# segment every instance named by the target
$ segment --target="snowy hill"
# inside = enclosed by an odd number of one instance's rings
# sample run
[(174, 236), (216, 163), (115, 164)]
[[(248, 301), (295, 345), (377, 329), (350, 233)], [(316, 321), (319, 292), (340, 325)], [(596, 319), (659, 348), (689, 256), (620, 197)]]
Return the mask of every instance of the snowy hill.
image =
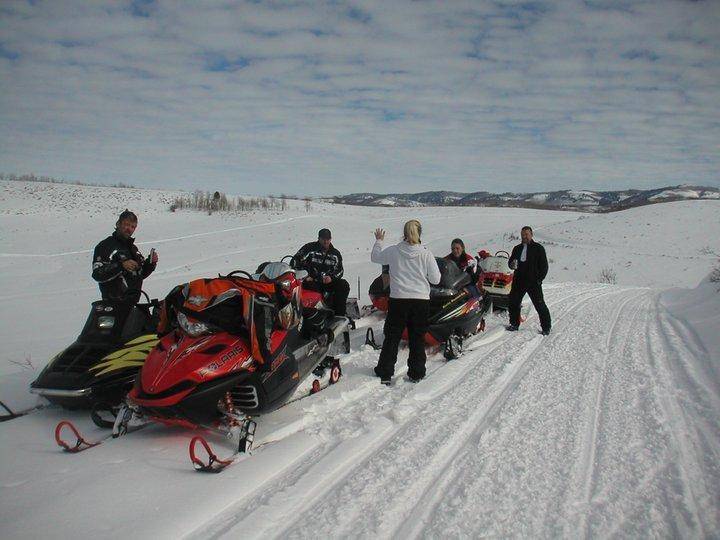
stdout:
[[(510, 249), (521, 225), (532, 224), (551, 261), (544, 292), (554, 320), (552, 335), (539, 337), (537, 317), (528, 303), (523, 309), (529, 318), (517, 335), (504, 332), (502, 317), (495, 315), (461, 358), (448, 364), (435, 352), (429, 355), (427, 379), (414, 386), (400, 377), (393, 388), (381, 387), (370, 373), (379, 353), (362, 346), (362, 330), (369, 325), (382, 334), (382, 320), (366, 318), (353, 338), (353, 352), (342, 360), (344, 375), (338, 385), (258, 420), (258, 440), (272, 442), (218, 476), (194, 474), (187, 459), (188, 431), (154, 426), (74, 456), (57, 451), (50, 431), (60, 419), (72, 418), (91, 439), (102, 434), (84, 414), (49, 407), (0, 424), (1, 537), (6, 538), (125, 537), (130, 523), (139, 538), (336, 537), (376, 538), (514, 536), (526, 537), (643, 536), (716, 537), (720, 532), (720, 394), (718, 324), (720, 285), (705, 280), (720, 255), (720, 200), (673, 202), (604, 215), (516, 208), (446, 207), (384, 208), (315, 203), (291, 202), (287, 211), (208, 215), (167, 209), (174, 192), (0, 182), (1, 309), (0, 401), (19, 409), (37, 404), (25, 389), (46, 362), (78, 335), (98, 286), (89, 278), (92, 247), (111, 232), (118, 212), (128, 206), (140, 215), (137, 240), (142, 252), (155, 246), (160, 256), (159, 268), (145, 283), (150, 296), (162, 297), (177, 283), (239, 268), (254, 269), (260, 262), (293, 252), (325, 226), (331, 228), (354, 293), (360, 278), (362, 304), (377, 267), (368, 261), (374, 227), (385, 227), (393, 241), (399, 238), (403, 221), (412, 217), (423, 221), (425, 242), (437, 256), (447, 253), (451, 238), (463, 237), (470, 251)], [(597, 283), (600, 271), (613, 269), (617, 284)], [(407, 351), (400, 352), (398, 375), (404, 374)], [(212, 439), (217, 449), (223, 450), (223, 440)]]
[(361, 193), (335, 197), (331, 200), (337, 203), (370, 206), (469, 206), (539, 208), (571, 210), (590, 212), (612, 212), (660, 202), (687, 200), (720, 200), (720, 191), (716, 188), (688, 186), (677, 186), (647, 190), (598, 191), (580, 190), (566, 190), (542, 193), (506, 193), (498, 194), (486, 192), (462, 193), (458, 192), (436, 191), (411, 194), (385, 194)]

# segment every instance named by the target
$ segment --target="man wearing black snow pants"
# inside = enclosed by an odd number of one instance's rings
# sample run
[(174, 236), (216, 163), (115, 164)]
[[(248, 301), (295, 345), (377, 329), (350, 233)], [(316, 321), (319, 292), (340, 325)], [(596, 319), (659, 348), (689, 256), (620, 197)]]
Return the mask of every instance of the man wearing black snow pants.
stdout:
[(518, 330), (520, 323), (520, 314), (521, 302), (526, 292), (528, 294), (539, 316), (543, 335), (549, 334), (551, 327), (551, 317), (543, 296), (542, 283), (548, 273), (548, 264), (546, 254), (543, 246), (533, 241), (532, 227), (524, 226), (521, 231), (522, 243), (514, 247), (508, 263), (509, 267), (515, 270), (509, 300), (509, 317), (510, 323), (508, 330), (513, 331)]
[(341, 253), (332, 245), (331, 230), (324, 228), (319, 231), (317, 241), (305, 244), (294, 256), (292, 262), (293, 269), (305, 269), (309, 273), (302, 285), (308, 289), (331, 294), (331, 307), (336, 315), (346, 316), (346, 305), (350, 290), (350, 285), (343, 277), (344, 270)]

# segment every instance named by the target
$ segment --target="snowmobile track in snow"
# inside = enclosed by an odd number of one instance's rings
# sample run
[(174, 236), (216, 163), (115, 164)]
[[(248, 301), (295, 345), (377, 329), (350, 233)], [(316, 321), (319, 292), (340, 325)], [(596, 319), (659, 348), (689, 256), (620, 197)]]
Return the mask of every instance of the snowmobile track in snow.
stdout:
[[(306, 457), (313, 462), (311, 466), (298, 468), (278, 482), (277, 489), (268, 491), (264, 485), (261, 496), (240, 502), (197, 530), (215, 537), (221, 536), (242, 525), (245, 518), (252, 520), (246, 513), (254, 508), (264, 515), (268, 525), (267, 530), (254, 530), (257, 535), (269, 534), (281, 536), (289, 532), (298, 517), (311, 508), (310, 515), (316, 514), (315, 507), (327, 508), (327, 505), (317, 504), (319, 500), (335, 499), (333, 493), (338, 486), (346, 486), (345, 478), (372, 465), (371, 457), (355, 461), (347, 471), (330, 470), (315, 481), (309, 495), (304, 477), (315, 468), (313, 463), (337, 452), (337, 445), (331, 444), (321, 456), (315, 451)], [(544, 343), (553, 341), (553, 335), (544, 338), (533, 333), (533, 338), (519, 342), (519, 353), (488, 391), (491, 397), (486, 399), (460, 432), (453, 437), (453, 444), (445, 445), (430, 470), (441, 471), (461, 450), (468, 439), (491, 424), (496, 413), (527, 372), (526, 365), (536, 350)], [(396, 438), (414, 428), (407, 419), (418, 411), (416, 395), (406, 393), (400, 396), (390, 392), (397, 399), (389, 412), (375, 411), (375, 416), (383, 425), (374, 436), (362, 435), (358, 438), (366, 438), (359, 453), (363, 455), (374, 454), (373, 450), (391, 438)], [(553, 310), (556, 305), (572, 304), (555, 314), (556, 330), (562, 330), (562, 321), (579, 307), (603, 296), (617, 294), (617, 290), (600, 287), (571, 294), (552, 304)], [(284, 505), (274, 504), (276, 496), (285, 501), (298, 501), (289, 512), (286, 507), (281, 516), (274, 516), (274, 509)], [(477, 348), (462, 373), (470, 372), (484, 357)], [(485, 353), (489, 355), (507, 343), (516, 344), (516, 338), (528, 332), (518, 334), (506, 334), (506, 339)], [(422, 492), (427, 491), (437, 479), (434, 474), (423, 482)], [(455, 385), (442, 385), (440, 395), (450, 392)], [(445, 419), (444, 426), (454, 419), (440, 418), (434, 423), (436, 429)], [(346, 530), (334, 526), (331, 535), (342, 535)], [(485, 389), (481, 387), (471, 392), (475, 397)], [(418, 386), (432, 383), (432, 373), (430, 377)], [(442, 445), (441, 441), (431, 439), (430, 445)], [(428, 508), (423, 504), (417, 511), (424, 511)], [(396, 420), (388, 426), (387, 419)], [(404, 409), (409, 410), (406, 417), (403, 413)], [(353, 520), (346, 516), (345, 522)], [(348, 512), (346, 506), (341, 513)], [(374, 415), (363, 414), (370, 418)], [(424, 404), (424, 408), (433, 406)]]
[[(582, 483), (582, 492), (577, 494), (576, 499), (581, 501), (586, 508), (590, 506), (595, 481), (596, 467), (596, 457), (598, 438), (602, 416), (602, 405), (606, 390), (608, 366), (608, 358), (612, 352), (612, 341), (616, 336), (615, 331), (625, 308), (630, 302), (636, 302), (640, 299), (645, 297), (649, 294), (645, 292), (638, 295), (629, 297), (620, 304), (614, 316), (605, 345), (605, 355), (598, 381), (595, 387), (595, 395), (592, 412), (591, 430), (587, 430), (579, 462), (584, 479)], [(583, 538), (587, 537), (587, 512), (581, 512), (580, 521), (577, 528), (578, 536)], [(631, 330), (635, 325), (630, 323), (625, 329), (626, 335), (620, 348), (623, 356), (627, 350)], [(628, 320), (632, 323), (636, 320), (644, 304), (636, 304)]]
[[(654, 337), (646, 342), (650, 366), (660, 384), (654, 388), (657, 400), (665, 416), (669, 432), (675, 444), (677, 455), (676, 463), (683, 485), (683, 491), (687, 494), (689, 511), (692, 515), (692, 520), (699, 530), (700, 536), (708, 536), (718, 532), (717, 528), (720, 523), (720, 500), (716, 489), (714, 494), (711, 486), (717, 487), (720, 480), (717, 440), (720, 436), (720, 428), (717, 417), (706, 417), (705, 411), (717, 410), (717, 395), (707, 391), (705, 386), (687, 367), (687, 358), (692, 358), (696, 355), (679, 340), (675, 329), (659, 307), (659, 299), (656, 299), (652, 307), (653, 317), (647, 317), (647, 335)], [(714, 516), (703, 515), (701, 508), (715, 508)], [(680, 530), (681, 535), (686, 536), (689, 531)], [(708, 437), (714, 436), (716, 444)], [(657, 347), (659, 343), (665, 344), (662, 348)], [(679, 388), (677, 382), (683, 383)], [(698, 422), (702, 429), (698, 429)]]
[[(218, 476), (198, 478), (175, 449), (186, 445), (188, 432), (157, 427), (74, 459), (38, 455), (56, 464), (48, 490), (86, 489), (98, 498), (107, 487), (97, 471), (142, 484), (152, 470), (176, 484), (178, 496), (199, 499), (181, 515), (174, 515), (167, 504), (147, 531), (160, 536), (173, 519), (190, 538), (247, 537), (428, 537), (528, 536), (537, 537), (641, 536), (684, 537), (713, 536), (718, 529), (719, 442), (717, 382), (705, 375), (711, 368), (696, 361), (704, 351), (682, 333), (688, 330), (655, 307), (656, 291), (640, 288), (572, 284), (547, 287), (547, 299), (556, 325), (548, 337), (537, 334), (537, 317), (533, 312), (519, 332), (509, 333), (498, 326), (502, 318), (491, 316), (488, 331), (468, 341), (465, 355), (448, 363), (438, 353), (429, 356), (427, 379), (413, 385), (402, 379), (407, 351), (401, 352), (396, 387), (384, 388), (370, 374), (378, 353), (365, 347), (344, 358), (345, 377), (329, 391), (307, 401), (289, 414), (294, 432), (285, 429), (285, 417), (273, 419), (278, 440)], [(47, 478), (24, 466), (21, 459), (8, 472), (5, 487), (46, 484)], [(23, 518), (19, 498), (7, 501), (22, 528), (50, 526), (51, 518), (34, 512)], [(9, 434), (22, 432), (25, 425), (43, 426), (43, 419), (36, 413), (3, 425)], [(118, 519), (127, 519), (140, 510), (140, 501), (127, 501)], [(225, 494), (212, 501), (201, 496), (206, 490)], [(52, 507), (70, 509), (70, 500), (59, 498)], [(160, 497), (162, 489), (149, 483), (146, 491)], [(48, 451), (43, 440), (35, 445)], [(56, 529), (72, 532), (70, 525)]]

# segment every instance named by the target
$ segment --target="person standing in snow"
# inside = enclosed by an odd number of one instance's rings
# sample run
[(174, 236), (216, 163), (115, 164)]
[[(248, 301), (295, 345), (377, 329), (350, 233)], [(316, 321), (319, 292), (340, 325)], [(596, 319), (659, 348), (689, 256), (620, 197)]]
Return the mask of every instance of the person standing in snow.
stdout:
[(331, 241), (332, 237), (330, 229), (324, 228), (318, 232), (318, 240), (304, 245), (294, 256), (292, 260), (292, 268), (305, 270), (309, 273), (302, 285), (311, 290), (322, 292), (329, 292), (331, 296), (331, 306), (335, 314), (339, 316), (345, 316), (347, 300), (350, 290), (350, 285), (343, 277), (344, 270), (341, 253), (334, 247)]
[(508, 262), (508, 266), (515, 271), (509, 296), (509, 313), (510, 325), (506, 328), (511, 331), (517, 331), (520, 324), (520, 312), (521, 302), (526, 292), (528, 294), (539, 316), (543, 335), (548, 335), (551, 329), (551, 317), (543, 296), (542, 283), (548, 272), (548, 263), (545, 250), (543, 246), (533, 241), (532, 227), (524, 226), (521, 230), (521, 243), (514, 247)]
[(385, 231), (379, 228), (375, 232), (376, 241), (371, 252), (371, 262), (389, 266), (390, 292), (387, 315), (384, 328), (384, 340), (378, 363), (374, 370), (376, 375), (380, 377), (383, 383), (388, 384), (394, 373), (399, 344), (403, 331), (407, 327), (409, 340), (408, 377), (413, 383), (423, 379), (426, 373), (425, 337), (429, 307), (430, 285), (438, 284), (441, 279), (440, 271), (433, 255), (427, 247), (421, 245), (422, 226), (418, 220), (411, 220), (404, 224), (404, 241), (383, 249)]
[(138, 218), (134, 213), (127, 209), (119, 215), (113, 234), (98, 244), (93, 251), (92, 276), (98, 283), (103, 300), (116, 300), (136, 303), (139, 301), (143, 282), (155, 269), (158, 261), (158, 256), (154, 249), (146, 259), (135, 245), (133, 236), (138, 224)]

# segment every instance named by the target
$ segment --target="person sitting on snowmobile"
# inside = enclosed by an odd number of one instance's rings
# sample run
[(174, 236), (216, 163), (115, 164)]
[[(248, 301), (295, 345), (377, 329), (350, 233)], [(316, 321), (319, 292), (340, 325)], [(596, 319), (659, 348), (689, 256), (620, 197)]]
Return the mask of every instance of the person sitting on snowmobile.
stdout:
[(451, 243), (451, 253), (444, 257), (445, 260), (454, 262), (460, 269), (465, 271), (471, 276), (472, 281), (468, 288), (474, 296), (479, 297), (481, 296), (479, 289), (476, 285), (478, 274), (477, 260), (470, 255), (466, 253), (464, 242), (459, 238), (455, 238)]
[(477, 262), (472, 256), (466, 253), (464, 242), (459, 238), (455, 238), (451, 243), (451, 253), (447, 255), (443, 259), (454, 262), (460, 269), (469, 273), (474, 280), (476, 278)]
[(139, 301), (143, 281), (155, 270), (159, 257), (153, 248), (147, 258), (142, 255), (136, 245), (132, 236), (136, 229), (138, 222), (137, 216), (131, 211), (127, 209), (119, 215), (113, 234), (95, 246), (93, 255), (92, 276), (98, 283), (103, 300), (119, 300), (135, 303)]
[(293, 269), (302, 269), (308, 272), (308, 276), (304, 279), (303, 286), (309, 289), (331, 294), (331, 306), (336, 316), (346, 316), (346, 304), (350, 289), (349, 283), (342, 277), (344, 272), (341, 253), (334, 247), (331, 241), (331, 231), (325, 227), (318, 232), (318, 240), (304, 245), (293, 257), (292, 263)]

